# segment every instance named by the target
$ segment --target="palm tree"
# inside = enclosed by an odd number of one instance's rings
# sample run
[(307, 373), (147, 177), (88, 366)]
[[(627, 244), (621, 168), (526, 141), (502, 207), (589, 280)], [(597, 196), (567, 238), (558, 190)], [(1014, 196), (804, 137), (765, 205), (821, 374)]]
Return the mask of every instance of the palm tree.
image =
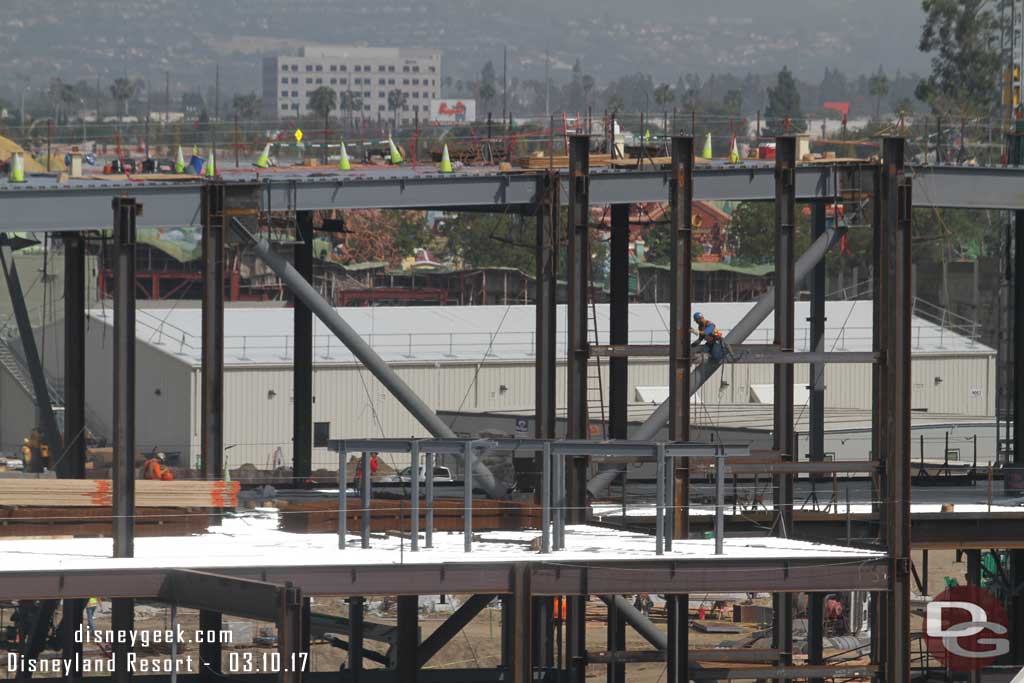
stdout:
[(117, 78), (110, 87), (111, 97), (121, 103), (121, 112), (118, 119), (123, 119), (127, 114), (127, 102), (134, 97), (136, 93), (136, 84), (127, 78)]
[(479, 98), (483, 101), (485, 110), (489, 109), (490, 102), (492, 101), (496, 94), (495, 86), (491, 82), (483, 81), (479, 87)]
[(234, 96), (232, 103), (233, 112), (243, 121), (250, 121), (255, 120), (259, 113), (259, 106), (260, 102), (259, 97), (254, 91), (247, 94), (238, 94)]
[(879, 120), (880, 116), (880, 103), (882, 98), (889, 93), (889, 81), (880, 65), (878, 72), (869, 78), (869, 93), (876, 98), (875, 115), (875, 121)]
[(337, 95), (333, 89), (327, 86), (321, 86), (309, 94), (309, 99), (308, 108), (314, 112), (322, 116), (324, 123), (324, 163), (327, 164), (327, 139), (329, 135), (329, 116), (331, 111), (336, 108)]
[(657, 86), (654, 91), (654, 99), (659, 106), (664, 107), (674, 102), (675, 96), (670, 85), (666, 83), (664, 83)]
[(394, 112), (393, 117), (394, 118), (393, 127), (397, 132), (399, 115), (398, 113), (406, 104), (408, 100), (408, 95), (399, 89), (395, 89), (389, 92), (387, 97), (389, 110)]
[(354, 112), (358, 110), (362, 110), (363, 105), (361, 97), (349, 90), (339, 93), (339, 109), (348, 112), (349, 124), (350, 129), (354, 127)]

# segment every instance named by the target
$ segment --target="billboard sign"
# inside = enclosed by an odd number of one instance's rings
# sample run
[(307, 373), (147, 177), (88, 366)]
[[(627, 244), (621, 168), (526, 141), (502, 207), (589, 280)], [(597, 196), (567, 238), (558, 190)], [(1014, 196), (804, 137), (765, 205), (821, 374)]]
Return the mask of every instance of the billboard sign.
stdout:
[(430, 108), (430, 121), (438, 123), (454, 123), (473, 122), (476, 117), (476, 102), (472, 99), (440, 99), (431, 101)]

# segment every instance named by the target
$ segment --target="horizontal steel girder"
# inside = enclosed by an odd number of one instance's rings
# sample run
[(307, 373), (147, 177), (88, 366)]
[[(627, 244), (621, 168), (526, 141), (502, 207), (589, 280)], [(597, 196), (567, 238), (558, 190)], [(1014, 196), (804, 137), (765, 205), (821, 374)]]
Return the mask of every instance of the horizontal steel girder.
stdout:
[[(532, 594), (539, 596), (598, 594), (607, 595), (634, 593), (639, 584), (649, 592), (670, 593), (686, 588), (693, 592), (737, 591), (778, 592), (857, 590), (886, 591), (888, 584), (885, 557), (872, 557), (851, 563), (849, 558), (833, 561), (821, 558), (806, 559), (760, 558), (723, 560), (667, 558), (655, 561), (589, 562), (583, 565), (565, 561), (555, 566), (539, 560), (528, 564)], [(254, 593), (246, 592), (247, 582), (236, 581), (237, 595), (257, 595), (290, 581), (307, 596), (345, 596), (407, 594), (411, 588), (418, 594), (466, 593), (512, 594), (514, 590), (514, 567), (510, 564), (463, 562), (437, 565), (335, 566), (235, 567), (210, 570), (211, 579), (244, 579), (253, 583)], [(148, 598), (174, 600), (191, 607), (202, 605), (231, 613), (245, 607), (231, 597), (212, 595), (206, 590), (167, 593), (166, 578), (182, 570), (164, 569), (105, 568), (84, 570), (58, 570), (0, 573), (5, 600), (85, 598), (98, 593), (113, 598)]]
[[(224, 178), (228, 188), (242, 186), (258, 188), (250, 208), (264, 211), (379, 208), (493, 208), (497, 211), (536, 204), (537, 173), (482, 172), (446, 175), (420, 174), (340, 175), (279, 175), (269, 180), (252, 174), (229, 174)], [(146, 207), (137, 220), (137, 227), (200, 226), (200, 181), (158, 182), (102, 182), (77, 179), (58, 184), (53, 178), (36, 178), (23, 185), (0, 181), (0, 231), (54, 232), (109, 229), (110, 200), (116, 196), (132, 196)], [(912, 168), (915, 207), (1024, 209), (1024, 167), (925, 166)], [(694, 200), (771, 201), (774, 197), (774, 169), (770, 164), (755, 163), (732, 166), (697, 167), (694, 188)], [(668, 200), (669, 171), (594, 171), (590, 175), (590, 203), (596, 205)], [(833, 164), (807, 164), (796, 167), (797, 201), (828, 199), (835, 195)], [(838, 167), (855, 173), (870, 164)]]

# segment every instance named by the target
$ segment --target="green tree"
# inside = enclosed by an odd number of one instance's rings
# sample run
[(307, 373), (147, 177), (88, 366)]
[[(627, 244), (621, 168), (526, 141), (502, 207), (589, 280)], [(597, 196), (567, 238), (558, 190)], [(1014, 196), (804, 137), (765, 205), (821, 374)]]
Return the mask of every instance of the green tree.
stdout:
[(889, 80), (882, 67), (883, 66), (879, 66), (878, 72), (870, 77), (869, 82), (869, 94), (875, 98), (875, 120), (880, 120), (880, 108), (882, 98), (888, 95), (890, 87)]
[(247, 94), (237, 94), (233, 97), (232, 104), (232, 109), (241, 121), (253, 121), (259, 116), (260, 98), (254, 91)]
[(919, 83), (915, 91), (917, 98), (928, 103), (936, 113), (966, 116), (987, 115), (999, 106), (1000, 95), (996, 77), (1001, 68), (1000, 41), (1000, 18), (1001, 0), (923, 0), (922, 6), (926, 16), (919, 45), (921, 52), (932, 53), (930, 76)]
[(465, 213), (445, 221), (439, 230), (447, 242), (447, 249), (451, 257), (461, 259), (468, 267), (514, 267), (531, 274), (535, 268), (534, 246), (530, 236), (530, 230), (519, 217), (505, 214), (489, 214)]
[(362, 111), (363, 105), (362, 99), (355, 93), (349, 90), (339, 93), (339, 109), (348, 113), (349, 123), (350, 128), (354, 126), (354, 111)]
[(321, 86), (309, 93), (308, 108), (313, 112), (325, 120), (329, 117), (331, 111), (336, 108), (337, 96), (335, 91), (331, 88), (327, 86)]
[(660, 107), (665, 107), (672, 104), (675, 99), (675, 95), (670, 85), (666, 83), (662, 83), (657, 86), (654, 91), (654, 97), (656, 104)]
[(127, 103), (136, 95), (136, 83), (126, 78), (117, 78), (110, 87), (110, 92), (113, 99), (121, 104), (119, 118), (127, 117)]
[(771, 137), (785, 134), (787, 130), (786, 121), (789, 120), (788, 133), (798, 133), (806, 131), (806, 124), (801, 107), (800, 97), (795, 80), (786, 66), (778, 74), (776, 87), (768, 89), (768, 102), (765, 112), (765, 123), (763, 130), (765, 135)]
[[(775, 250), (775, 217), (773, 204), (766, 202), (741, 202), (734, 208), (727, 236), (727, 241), (735, 262), (742, 264), (758, 264), (773, 263)], [(795, 252), (798, 256), (806, 250), (810, 242), (807, 218), (798, 210), (795, 237)]]
[(484, 105), (484, 109), (487, 110), (497, 93), (495, 84), (496, 80), (495, 70), (492, 62), (488, 61), (483, 68), (481, 72), (481, 79), (478, 88), (478, 95)]
[(393, 128), (397, 131), (398, 125), (399, 113), (407, 103), (408, 99), (408, 95), (399, 89), (396, 88), (388, 92), (387, 97), (388, 106), (389, 110), (393, 112)]

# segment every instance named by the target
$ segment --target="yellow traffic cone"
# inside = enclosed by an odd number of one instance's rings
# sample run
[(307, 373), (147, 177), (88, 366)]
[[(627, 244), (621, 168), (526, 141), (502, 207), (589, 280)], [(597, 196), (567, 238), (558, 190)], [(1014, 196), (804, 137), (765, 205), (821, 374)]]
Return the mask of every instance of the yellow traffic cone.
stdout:
[(738, 150), (737, 139), (735, 135), (733, 135), (731, 143), (729, 158), (730, 163), (739, 163), (740, 159), (739, 151)]
[(399, 165), (403, 163), (403, 158), (392, 139), (389, 135), (388, 140), (390, 157), (390, 161), (392, 165)]
[(709, 160), (713, 158), (711, 135), (709, 131), (706, 136), (701, 156), (703, 159), (707, 159)]
[(267, 142), (263, 150), (260, 154), (255, 164), (256, 168), (269, 168), (270, 166), (269, 156), (271, 144)]
[(9, 182), (22, 183), (26, 182), (24, 174), (24, 160), (22, 152), (13, 152), (10, 159)]
[(351, 165), (350, 160), (345, 143), (341, 141), (340, 150), (339, 170), (346, 171), (351, 170)]
[(442, 157), (440, 163), (439, 169), (441, 173), (453, 173), (452, 165), (450, 160), (449, 151), (446, 143), (443, 148)]
[(174, 172), (179, 174), (184, 173), (186, 169), (186, 165), (183, 156), (182, 146), (178, 145), (177, 150), (177, 155), (174, 168)]
[(210, 148), (208, 159), (206, 164), (204, 168), (204, 173), (207, 178), (212, 178), (216, 176), (215, 162), (214, 155), (214, 151)]

